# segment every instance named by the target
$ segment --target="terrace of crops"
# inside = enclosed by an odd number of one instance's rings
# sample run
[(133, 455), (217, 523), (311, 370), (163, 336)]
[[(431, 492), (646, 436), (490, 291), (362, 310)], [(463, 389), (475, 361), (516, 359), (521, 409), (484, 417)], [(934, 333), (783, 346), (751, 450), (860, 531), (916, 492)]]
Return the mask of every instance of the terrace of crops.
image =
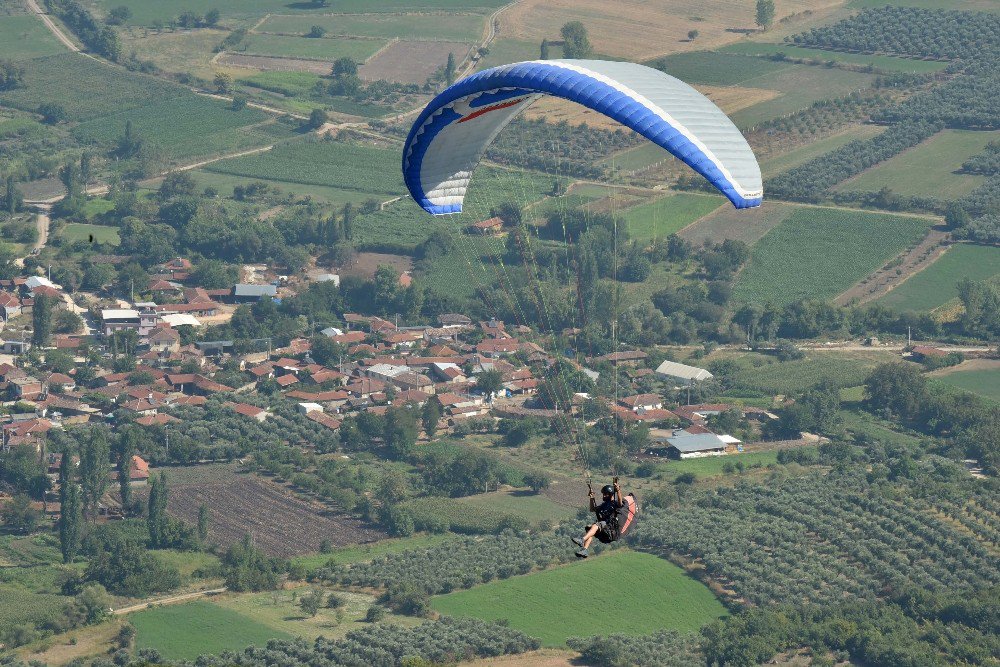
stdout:
[[(268, 14), (283, 14), (296, 13), (308, 16), (318, 16), (334, 13), (354, 14), (369, 13), (394, 13), (404, 11), (455, 11), (487, 13), (504, 4), (504, 0), (331, 0), (323, 6), (318, 4), (293, 2), (286, 0), (255, 0), (252, 4), (241, 0), (216, 0), (208, 6), (219, 10), (224, 20), (261, 18)], [(132, 14), (130, 21), (133, 25), (151, 26), (160, 21), (167, 24), (186, 11), (204, 12), (207, 5), (189, 0), (93, 0), (93, 4), (103, 16), (118, 5), (128, 7)]]
[(902, 196), (934, 196), (943, 199), (953, 199), (961, 197), (983, 184), (986, 177), (959, 172), (963, 164), (970, 157), (983, 151), (988, 142), (1000, 140), (1000, 131), (943, 130), (916, 146), (842, 183), (835, 190), (840, 191), (877, 191), (885, 187)]
[[(619, 551), (574, 564), (499, 581), (433, 598), (430, 606), (438, 612), (449, 615), (508, 620), (511, 626), (541, 639), (545, 646), (562, 646), (569, 636), (589, 636), (613, 631), (639, 635), (663, 628), (692, 633), (709, 621), (726, 615), (726, 609), (703, 584), (687, 576), (680, 568), (654, 555), (627, 551)], [(637, 586), (621, 586), (621, 576), (627, 572), (631, 581), (643, 583)], [(595, 600), (600, 601), (599, 609), (592, 606)]]
[(677, 232), (720, 207), (726, 201), (720, 197), (686, 193), (681, 193), (661, 198), (654, 201), (629, 208), (621, 212), (630, 237), (639, 240), (649, 240), (662, 239)]
[(331, 62), (339, 58), (348, 57), (357, 62), (365, 61), (386, 45), (387, 41), (379, 39), (360, 39), (337, 37), (311, 38), (285, 35), (253, 34), (237, 49), (240, 54), (327, 61)]
[(920, 312), (931, 311), (944, 305), (958, 296), (957, 284), (966, 278), (975, 281), (988, 280), (1000, 274), (1000, 247), (959, 244), (951, 247), (933, 263), (878, 300), (879, 304), (901, 312), (909, 311)]
[(399, 159), (397, 151), (332, 140), (306, 140), (287, 143), (263, 153), (220, 161), (205, 167), (206, 171), (261, 180), (324, 186), (379, 195), (394, 195), (403, 193), (402, 177), (399, 173)]
[(276, 33), (292, 35), (308, 35), (315, 25), (326, 31), (326, 36), (364, 36), (377, 38), (430, 39), (473, 42), (480, 38), (485, 22), (482, 14), (460, 13), (421, 13), (415, 14), (322, 15), (318, 16), (273, 15), (254, 29), (258, 33)]
[(737, 279), (733, 295), (736, 301), (784, 305), (800, 299), (829, 299), (842, 292), (921, 239), (926, 233), (931, 223), (929, 219), (855, 211), (813, 208), (800, 208), (768, 232), (753, 248), (750, 262)]

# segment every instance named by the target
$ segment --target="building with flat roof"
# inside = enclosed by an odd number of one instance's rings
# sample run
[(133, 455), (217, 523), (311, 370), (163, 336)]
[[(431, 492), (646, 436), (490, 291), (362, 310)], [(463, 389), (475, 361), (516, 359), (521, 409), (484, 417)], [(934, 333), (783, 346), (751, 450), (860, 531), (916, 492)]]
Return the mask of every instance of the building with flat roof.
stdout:
[(656, 374), (661, 377), (675, 382), (682, 386), (687, 386), (699, 382), (713, 378), (713, 374), (706, 370), (701, 368), (686, 365), (671, 361), (663, 361), (655, 370)]

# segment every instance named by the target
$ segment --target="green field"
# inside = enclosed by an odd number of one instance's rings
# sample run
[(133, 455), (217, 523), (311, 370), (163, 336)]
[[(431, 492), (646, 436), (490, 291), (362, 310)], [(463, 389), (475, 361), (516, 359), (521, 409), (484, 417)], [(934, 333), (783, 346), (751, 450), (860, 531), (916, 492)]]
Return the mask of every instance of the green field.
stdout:
[(0, 59), (20, 60), (61, 53), (66, 50), (36, 16), (4, 16), (0, 22)]
[(980, 370), (959, 371), (935, 377), (935, 381), (956, 388), (996, 401), (1000, 401), (1000, 369), (984, 369)]
[(455, 500), (458, 504), (476, 508), (480, 507), (523, 516), (533, 521), (544, 519), (556, 522), (563, 520), (575, 514), (576, 508), (558, 504), (546, 496), (528, 491), (501, 491), (465, 497)]
[(117, 227), (77, 223), (68, 223), (60, 232), (60, 236), (71, 242), (80, 240), (85, 241), (89, 241), (92, 235), (95, 243), (110, 243), (117, 246), (120, 242), (119, 231)]
[(721, 47), (718, 51), (722, 53), (767, 57), (782, 53), (791, 58), (813, 59), (865, 66), (870, 65), (883, 70), (904, 72), (925, 73), (938, 71), (947, 66), (947, 62), (927, 61), (890, 56), (858, 54), (807, 48), (783, 43), (768, 43), (748, 41), (742, 41)]
[(762, 158), (761, 163), (762, 175), (767, 178), (788, 170), (841, 147), (854, 140), (862, 140), (872, 138), (882, 133), (886, 127), (875, 125), (860, 125), (851, 127), (840, 133), (811, 142), (784, 153), (770, 157)]
[(368, 544), (364, 544), (336, 549), (327, 554), (318, 553), (295, 557), (292, 560), (310, 570), (323, 566), (332, 561), (337, 564), (345, 564), (368, 561), (386, 555), (398, 553), (411, 549), (419, 549), (434, 546), (454, 536), (446, 534), (420, 534), (409, 537), (388, 539)]
[[(307, 196), (317, 201), (322, 201), (334, 206), (340, 207), (347, 202), (358, 205), (373, 197), (372, 193), (366, 193), (355, 190), (316, 185), (296, 183), (281, 181), (267, 181), (267, 183), (282, 192), (303, 197)], [(262, 179), (258, 179), (206, 171), (199, 169), (190, 172), (201, 190), (207, 187), (215, 188), (222, 197), (231, 197), (236, 186), (244, 187), (253, 182), (258, 182)], [(385, 196), (373, 196), (377, 199), (383, 199)]]
[(772, 303), (782, 305), (804, 298), (830, 299), (882, 266), (890, 259), (917, 242), (925, 235), (931, 221), (912, 217), (829, 209), (801, 208), (768, 232), (753, 248), (750, 262), (736, 280), (733, 297), (738, 302)]
[(128, 110), (82, 123), (73, 129), (74, 136), (83, 143), (92, 143), (107, 147), (113, 145), (123, 133), (127, 122), (131, 121), (134, 130), (143, 141), (152, 144), (167, 158), (175, 159), (214, 155), (232, 152), (263, 145), (292, 136), (295, 129), (288, 125), (272, 121), (270, 116), (249, 106), (237, 111), (222, 101), (198, 96), (186, 95), (141, 108)]
[(173, 98), (183, 97), (190, 101), (195, 95), (180, 85), (156, 78), (131, 72), (123, 68), (102, 63), (73, 52), (25, 61), (22, 65), (25, 69), (25, 86), (16, 89), (0, 92), (0, 104), (32, 112), (36, 111), (39, 105), (46, 102), (56, 102), (64, 107), (70, 119), (82, 121), (100, 116), (153, 105), (160, 105)]
[(838, 185), (834, 191), (877, 191), (885, 187), (902, 196), (932, 196), (944, 199), (955, 199), (968, 194), (986, 180), (983, 176), (957, 173), (965, 161), (971, 156), (983, 151), (987, 143), (1000, 139), (1000, 131), (944, 130), (915, 146)]
[(613, 155), (600, 161), (600, 164), (611, 166), (623, 172), (627, 173), (653, 165), (668, 159), (673, 159), (669, 152), (656, 144), (644, 142), (642, 144), (634, 148)]
[(260, 33), (308, 34), (313, 25), (324, 28), (329, 36), (363, 36), (388, 38), (441, 40), (452, 41), (478, 41), (483, 31), (485, 22), (481, 14), (407, 14), (323, 16), (279, 15), (270, 17), (255, 30)]
[(371, 147), (330, 140), (309, 140), (288, 143), (263, 153), (216, 162), (205, 167), (206, 171), (262, 180), (325, 186), (379, 195), (401, 194), (404, 188), (399, 170), (399, 158), (397, 150)]
[(291, 638), (290, 634), (270, 627), (247, 616), (212, 603), (200, 600), (188, 603), (151, 608), (130, 615), (129, 620), (137, 631), (135, 643), (137, 648), (153, 648), (160, 652), (164, 658), (175, 660), (191, 660), (204, 653), (219, 653), (226, 650), (241, 650), (252, 644), (263, 645), (271, 638)]
[(790, 114), (808, 108), (817, 101), (841, 97), (870, 85), (874, 75), (833, 68), (822, 68), (806, 65), (794, 65), (739, 82), (743, 86), (781, 91), (781, 95), (740, 110), (731, 115), (732, 120), (741, 128), (753, 127), (758, 123)]
[(741, 370), (728, 379), (732, 387), (730, 394), (740, 396), (756, 394), (771, 396), (779, 394), (795, 394), (806, 390), (823, 381), (831, 381), (842, 387), (860, 385), (881, 359), (874, 355), (810, 351), (804, 359), (780, 362), (770, 357), (753, 360), (747, 357), (738, 358)]
[(49, 128), (30, 118), (20, 117), (11, 118), (9, 117), (0, 117), (0, 140), (7, 139), (13, 137), (38, 137), (50, 132)]
[[(324, 80), (318, 75), (305, 72), (287, 72), (271, 71), (236, 77), (237, 81), (246, 85), (277, 93), (293, 99), (280, 100), (278, 104), (300, 113), (307, 113), (314, 108), (324, 108), (341, 113), (371, 117), (383, 116), (392, 111), (391, 107), (360, 102), (352, 98), (340, 97), (312, 98), (312, 91), (316, 83)], [(268, 103), (275, 104), (274, 100), (269, 98)]]
[(939, 259), (878, 300), (878, 303), (898, 311), (930, 311), (943, 305), (958, 296), (957, 283), (966, 278), (976, 281), (987, 280), (1000, 274), (1000, 247), (957, 244), (948, 249)]
[(508, 620), (511, 626), (541, 639), (545, 646), (562, 646), (568, 637), (622, 632), (639, 635), (666, 627), (691, 633), (709, 621), (726, 615), (726, 609), (703, 584), (687, 576), (681, 569), (667, 561), (651, 554), (619, 551), (574, 564), (508, 579), (433, 598), (431, 607), (442, 614)]
[(680, 230), (716, 209), (725, 202), (723, 198), (714, 196), (686, 193), (680, 193), (627, 209), (622, 212), (630, 237), (639, 240), (650, 240), (661, 239)]
[(772, 450), (767, 452), (745, 453), (680, 460), (671, 460), (658, 466), (659, 470), (670, 480), (684, 473), (692, 473), (699, 479), (714, 477), (726, 474), (726, 466), (734, 466), (738, 463), (742, 463), (745, 469), (754, 466), (765, 467), (770, 465), (777, 464), (777, 452)]
[(253, 34), (238, 48), (238, 53), (250, 55), (275, 56), (330, 61), (343, 57), (348, 57), (357, 62), (363, 62), (385, 45), (387, 41), (375, 39), (323, 38), (317, 39), (293, 36), (262, 34)]
[(669, 74), (689, 83), (697, 83), (711, 85), (745, 85), (746, 81), (796, 67), (792, 64), (775, 62), (745, 55), (720, 53), (712, 51), (697, 51), (671, 55), (656, 61), (656, 66)]
[(277, 14), (300, 13), (304, 15), (321, 15), (333, 13), (357, 14), (362, 13), (392, 13), (407, 10), (429, 10), (433, 9), (487, 12), (504, 4), (504, 0), (330, 0), (324, 7), (308, 2), (296, 2), (288, 0), (255, 0), (252, 4), (241, 0), (216, 0), (209, 4), (192, 0), (93, 0), (104, 15), (111, 7), (126, 6), (132, 11), (131, 25), (151, 25), (157, 20), (168, 23), (184, 12), (191, 11), (201, 14), (209, 7), (218, 8), (222, 15), (222, 24), (228, 24), (234, 19), (245, 19), (264, 16), (269, 13)]

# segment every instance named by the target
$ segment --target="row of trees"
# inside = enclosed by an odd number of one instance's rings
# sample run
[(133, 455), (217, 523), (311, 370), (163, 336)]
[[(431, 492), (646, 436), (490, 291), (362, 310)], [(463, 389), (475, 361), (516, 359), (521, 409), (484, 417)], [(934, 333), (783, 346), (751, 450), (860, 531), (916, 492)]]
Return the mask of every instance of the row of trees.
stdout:
[(48, 11), (54, 14), (67, 24), (87, 47), (96, 53), (112, 61), (116, 62), (120, 60), (123, 54), (123, 49), (120, 38), (116, 31), (108, 25), (103, 25), (95, 19), (85, 7), (76, 0), (46, 0), (45, 4)]
[(839, 183), (921, 142), (942, 129), (943, 124), (920, 120), (907, 120), (891, 127), (879, 136), (865, 140), (855, 140), (840, 148), (770, 179), (765, 184), (765, 188), (773, 197), (812, 202), (820, 201), (828, 190)]
[(827, 49), (899, 54), (907, 56), (973, 60), (982, 57), (985, 52), (995, 51), (1000, 41), (1000, 17), (992, 13), (919, 8), (915, 7), (886, 6), (866, 10), (832, 25), (812, 29), (791, 38), (792, 43)]

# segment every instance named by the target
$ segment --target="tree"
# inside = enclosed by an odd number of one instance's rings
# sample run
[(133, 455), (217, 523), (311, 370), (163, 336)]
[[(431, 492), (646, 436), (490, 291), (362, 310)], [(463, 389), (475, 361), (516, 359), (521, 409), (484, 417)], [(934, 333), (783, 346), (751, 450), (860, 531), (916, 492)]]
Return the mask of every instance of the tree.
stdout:
[(15, 180), (13, 175), (8, 175), (6, 179), (5, 190), (2, 207), (8, 214), (13, 215), (19, 211), (23, 205), (23, 195), (16, 185)]
[(309, 118), (306, 124), (307, 129), (314, 130), (318, 129), (328, 122), (328, 115), (326, 111), (322, 109), (316, 108), (310, 112)]
[(5, 526), (14, 532), (22, 534), (30, 534), (36, 527), (39, 520), (39, 512), (32, 507), (30, 498), (25, 494), (18, 494), (4, 505), (0, 511)]
[(546, 60), (550, 58), (549, 51), (549, 44), (547, 39), (543, 38), (540, 47), (540, 60)]
[(356, 62), (351, 58), (347, 56), (343, 56), (334, 61), (331, 71), (331, 75), (336, 78), (346, 77), (356, 77), (358, 71)]
[(904, 363), (886, 363), (875, 368), (866, 380), (864, 393), (866, 402), (872, 409), (889, 417), (893, 417), (908, 421), (914, 419), (919, 413), (926, 400), (927, 394), (927, 383), (918, 366)]
[(356, 215), (352, 202), (346, 202), (342, 210), (342, 221), (344, 238), (350, 241), (353, 237), (353, 225)]
[(197, 184), (192, 175), (186, 171), (173, 171), (166, 175), (159, 188), (157, 194), (161, 200), (166, 200), (174, 197), (183, 196), (188, 197), (195, 196), (198, 191)]
[(689, 41), (694, 41), (699, 35), (700, 34), (698, 30), (694, 29), (692, 30), (691, 30), (687, 33), (687, 37)]
[(80, 488), (73, 477), (73, 468), (71, 452), (67, 451), (63, 453), (60, 467), (59, 475), (60, 483), (60, 516), (58, 524), (61, 551), (64, 563), (71, 563), (79, 551), (81, 535), (82, 512)]
[(54, 297), (43, 294), (36, 296), (32, 314), (33, 331), (32, 336), (32, 343), (37, 347), (44, 347), (50, 345), (53, 327), (53, 319)]
[(103, 428), (92, 428), (88, 436), (81, 444), (79, 471), (82, 495), (82, 507), (84, 516), (91, 519), (95, 518), (94, 512), (107, 487), (110, 468), (110, 446), (107, 430)]
[(445, 68), (445, 75), (446, 85), (450, 86), (454, 83), (456, 72), (456, 64), (453, 52), (449, 52)]
[(563, 51), (564, 57), (574, 59), (587, 58), (592, 55), (592, 49), (585, 26), (579, 21), (571, 21), (563, 25), (560, 32), (564, 42)]
[(128, 159), (137, 156), (143, 148), (143, 141), (134, 130), (131, 119), (127, 119), (125, 125), (123, 133), (118, 139), (114, 154), (121, 159)]
[(222, 559), (222, 568), (227, 588), (237, 592), (271, 590), (277, 587), (279, 563), (267, 558), (260, 550), (253, 546), (251, 535), (246, 534), (241, 541), (231, 546)]
[(201, 504), (198, 509), (197, 526), (197, 532), (199, 540), (204, 543), (208, 538), (209, 524), (210, 520), (208, 507), (204, 504)]
[(219, 9), (215, 8), (212, 8), (205, 14), (204, 21), (205, 26), (210, 27), (215, 27), (218, 23), (221, 17), (221, 13)]
[(755, 23), (764, 31), (768, 30), (772, 26), (775, 15), (775, 5), (774, 0), (757, 0), (755, 15)]
[(300, 598), (299, 605), (305, 613), (312, 617), (316, 616), (323, 603), (323, 592), (317, 589), (313, 589), (308, 593), (304, 595)]
[(133, 458), (136, 454), (141, 437), (136, 431), (136, 425), (128, 425), (122, 429), (117, 438), (116, 449), (116, 460), (120, 495), (123, 511), (127, 514), (132, 503), (131, 473)]
[(551, 480), (549, 476), (543, 473), (529, 473), (524, 476), (524, 482), (535, 494), (539, 493), (549, 487)]
[(422, 409), (421, 418), (423, 428), (428, 438), (433, 438), (437, 430), (441, 418), (443, 414), (443, 407), (436, 396), (431, 396), (426, 401)]
[(14, 89), (23, 85), (24, 72), (24, 68), (19, 66), (10, 60), (0, 61), (0, 91)]
[(229, 93), (232, 89), (233, 85), (233, 79), (231, 75), (225, 72), (218, 72), (214, 78), (213, 83), (218, 93), (223, 94)]
[(42, 122), (49, 125), (55, 125), (67, 119), (67, 114), (64, 107), (60, 104), (51, 102), (41, 103), (36, 112), (42, 116)]
[(318, 363), (325, 366), (333, 366), (338, 364), (345, 353), (344, 347), (323, 334), (318, 334), (311, 339), (311, 344), (310, 353), (314, 360)]
[(320, 26), (313, 25), (310, 30), (306, 36), (310, 38), (322, 38), (326, 33), (326, 29)]
[(163, 545), (166, 540), (165, 530), (168, 522), (166, 512), (168, 491), (165, 472), (150, 477), (150, 491), (148, 499), (147, 520), (147, 525), (150, 538), (150, 545), (155, 548)]
[(392, 456), (401, 459), (411, 452), (416, 442), (418, 432), (416, 411), (406, 406), (391, 407), (385, 414), (384, 441)]
[(108, 14), (106, 21), (109, 25), (122, 25), (132, 18), (132, 11), (126, 6), (118, 6), (111, 9)]
[(476, 375), (476, 388), (491, 400), (495, 394), (503, 388), (503, 383), (501, 373), (495, 369), (491, 369), (480, 373)]

